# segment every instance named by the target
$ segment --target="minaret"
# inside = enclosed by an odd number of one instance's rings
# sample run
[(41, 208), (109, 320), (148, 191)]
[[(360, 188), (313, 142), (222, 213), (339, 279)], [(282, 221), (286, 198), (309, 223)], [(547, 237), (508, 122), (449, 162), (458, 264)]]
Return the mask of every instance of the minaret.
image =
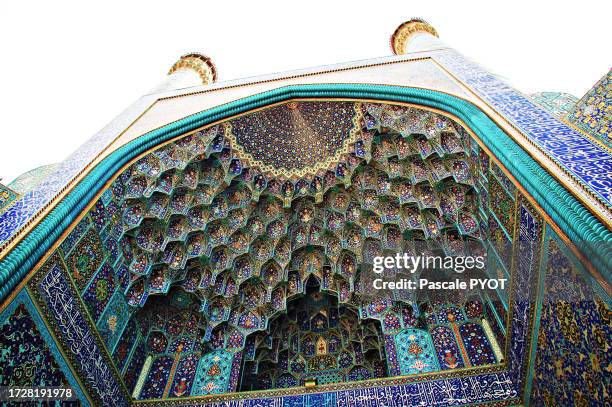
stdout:
[(178, 89), (211, 84), (216, 82), (217, 78), (217, 73), (216, 68), (210, 57), (198, 52), (192, 52), (181, 56), (169, 70), (167, 78), (158, 86), (153, 90), (160, 91)]
[(424, 20), (419, 18), (413, 18), (402, 24), (395, 30), (390, 39), (390, 43), (392, 51), (395, 55), (402, 55), (408, 53), (430, 50), (446, 45), (438, 39), (438, 34), (434, 27)]

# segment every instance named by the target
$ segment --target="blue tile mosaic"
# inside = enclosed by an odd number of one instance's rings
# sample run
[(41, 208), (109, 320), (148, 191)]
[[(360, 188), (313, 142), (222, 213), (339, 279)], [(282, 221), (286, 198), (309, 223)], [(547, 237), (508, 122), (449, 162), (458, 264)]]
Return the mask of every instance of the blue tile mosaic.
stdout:
[(83, 305), (79, 303), (78, 295), (68, 279), (67, 273), (58, 256), (54, 254), (30, 283), (35, 293), (39, 305), (48, 321), (53, 323), (55, 333), (65, 345), (65, 349), (70, 352), (69, 357), (79, 373), (84, 382), (89, 394), (102, 405), (109, 406), (128, 406), (128, 401), (118, 378), (115, 374), (111, 361), (102, 349), (101, 345), (87, 322)]
[(609, 153), (600, 145), (590, 140), (534, 103), (527, 97), (485, 70), (453, 50), (445, 50), (437, 53), (435, 58), (499, 112), (520, 129), (536, 146), (577, 179), (592, 193), (610, 208), (612, 204), (612, 161)]

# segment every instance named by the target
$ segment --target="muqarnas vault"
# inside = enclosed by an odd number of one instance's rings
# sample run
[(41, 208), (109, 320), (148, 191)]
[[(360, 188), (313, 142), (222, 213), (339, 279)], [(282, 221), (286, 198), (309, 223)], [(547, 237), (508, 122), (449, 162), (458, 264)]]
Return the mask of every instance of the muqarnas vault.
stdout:
[[(464, 405), (603, 406), (610, 397), (610, 259), (612, 185), (610, 152), (611, 74), (607, 74), (581, 99), (551, 91), (526, 96), (441, 42), (434, 27), (416, 18), (401, 25), (390, 38), (394, 56), (222, 83), (210, 58), (196, 52), (182, 56), (160, 86), (141, 98), (62, 163), (37, 168), (0, 190), (0, 278), (3, 303), (0, 313), (0, 378), (2, 386), (71, 386), (80, 405), (359, 406), (455, 406)], [(509, 290), (441, 291), (374, 299), (359, 292), (364, 269), (380, 251), (413, 252), (417, 244), (448, 255), (460, 255), (469, 246), (486, 256), (489, 276), (510, 280)]]

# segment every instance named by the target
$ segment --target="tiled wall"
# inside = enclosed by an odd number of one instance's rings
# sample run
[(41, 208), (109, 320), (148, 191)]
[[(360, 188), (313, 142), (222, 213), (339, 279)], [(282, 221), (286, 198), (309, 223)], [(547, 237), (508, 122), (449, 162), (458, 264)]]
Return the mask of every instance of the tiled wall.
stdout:
[[(544, 221), (542, 215), (491, 161), (485, 154), (477, 163), (481, 166), (480, 199), (488, 203), (484, 216), (492, 232), (500, 241), (515, 242), (517, 251), (514, 264), (503, 251), (498, 253), (496, 268), (503, 274), (514, 272), (515, 281), (509, 297), (487, 298), (484, 312), (499, 323), (492, 327), (497, 337), (510, 336), (510, 345), (507, 355), (508, 371), (457, 378), (437, 378), (417, 383), (382, 385), (372, 389), (339, 390), (323, 394), (278, 396), (252, 401), (258, 405), (310, 405), (333, 402), (355, 405), (453, 405), (494, 401), (515, 403), (525, 389), (530, 390), (532, 405), (555, 405), (556, 401), (588, 405), (605, 405), (606, 389), (602, 387), (609, 368), (609, 297), (598, 288), (589, 293), (589, 287), (597, 287), (569, 249)], [(2, 349), (14, 349), (12, 338), (21, 338), (37, 345), (37, 353), (47, 361), (45, 368), (30, 376), (28, 383), (35, 384), (41, 378), (50, 383), (75, 383), (40, 317), (45, 320), (94, 403), (108, 405), (126, 405), (144, 362), (145, 337), (135, 321), (129, 322), (133, 311), (128, 303), (136, 305), (147, 299), (145, 295), (135, 298), (125, 297), (126, 290), (141, 282), (133, 280), (130, 271), (138, 270), (138, 261), (125, 258), (125, 251), (119, 249), (118, 237), (123, 233), (121, 206), (117, 200), (126, 177), (122, 177), (112, 186), (119, 189), (106, 191), (30, 280), (28, 287), (41, 313), (29, 303), (23, 290), (2, 313), (0, 323), (4, 331)], [(3, 363), (2, 381), (9, 383), (22, 375)], [(164, 374), (172, 360), (153, 361), (152, 370)], [(143, 392), (158, 395), (159, 389), (145, 381)], [(194, 368), (186, 357), (180, 360), (176, 370)], [(558, 280), (574, 282), (560, 287), (552, 283)], [(510, 329), (506, 332), (505, 318), (511, 319)], [(23, 365), (31, 363), (23, 353)], [(172, 385), (180, 392), (181, 384)], [(537, 340), (532, 333), (539, 329)]]

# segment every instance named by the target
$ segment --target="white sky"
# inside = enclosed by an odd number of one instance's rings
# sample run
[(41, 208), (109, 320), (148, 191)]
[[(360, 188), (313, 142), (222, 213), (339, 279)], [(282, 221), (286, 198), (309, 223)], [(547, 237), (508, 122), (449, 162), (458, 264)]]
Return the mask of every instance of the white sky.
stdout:
[(502, 4), (491, 1), (333, 1), (163, 1), (102, 1), (98, 2), (34, 1), (0, 1), (0, 79), (0, 176), (6, 184), (24, 171), (43, 165), (60, 161), (144, 93), (156, 85), (180, 55), (191, 50), (201, 50), (213, 58), (221, 80), (225, 80), (320, 65), (390, 55), (389, 37), (398, 25), (411, 17), (421, 17), (429, 21), (438, 31), (442, 40), (507, 80), (520, 90), (529, 93), (548, 90), (569, 92), (580, 98), (612, 65), (612, 50), (609, 18), (612, 13), (612, 1), (567, 1), (513, 0)]

